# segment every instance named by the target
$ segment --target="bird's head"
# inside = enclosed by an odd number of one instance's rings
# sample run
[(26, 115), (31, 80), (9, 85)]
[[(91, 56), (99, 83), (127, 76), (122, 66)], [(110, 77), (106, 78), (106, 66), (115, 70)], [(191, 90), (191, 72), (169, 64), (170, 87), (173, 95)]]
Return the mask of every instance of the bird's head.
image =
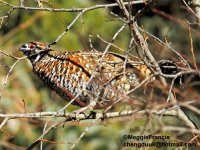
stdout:
[(45, 50), (46, 46), (44, 43), (38, 42), (31, 42), (24, 44), (18, 49), (24, 53), (24, 55), (25, 55), (29, 58), (39, 54), (43, 51)]
[(48, 51), (49, 51), (44, 43), (38, 42), (28, 42), (30, 43), (23, 44), (19, 49), (20, 52), (21, 50), (24, 54), (24, 55), (28, 57), (28, 59), (32, 62), (36, 62), (40, 57), (41, 59), (41, 56)]

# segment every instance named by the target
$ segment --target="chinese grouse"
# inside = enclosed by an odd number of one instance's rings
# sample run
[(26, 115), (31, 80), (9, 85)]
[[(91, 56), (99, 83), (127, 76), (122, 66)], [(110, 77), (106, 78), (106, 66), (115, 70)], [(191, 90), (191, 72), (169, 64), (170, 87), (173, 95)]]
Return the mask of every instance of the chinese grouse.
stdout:
[(30, 42), (19, 47), (21, 51), (25, 54), (32, 64), (34, 73), (47, 85), (65, 100), (71, 101), (71, 103), (77, 105), (81, 107), (87, 107), (90, 103), (93, 107), (100, 108), (106, 107), (119, 100), (127, 98), (127, 92), (141, 83), (141, 81), (151, 74), (150, 70), (140, 59), (136, 58), (126, 58), (120, 55), (113, 53), (108, 52), (106, 53), (98, 52), (93, 50), (91, 51), (63, 52), (58, 52), (53, 50), (46, 47), (44, 43), (36, 42)]

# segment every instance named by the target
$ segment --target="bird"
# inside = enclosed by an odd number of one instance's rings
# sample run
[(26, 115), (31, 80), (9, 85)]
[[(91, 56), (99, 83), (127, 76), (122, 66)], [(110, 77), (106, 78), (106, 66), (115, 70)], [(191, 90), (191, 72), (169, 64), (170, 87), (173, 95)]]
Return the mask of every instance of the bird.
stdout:
[(101, 52), (94, 50), (73, 51), (69, 51), (63, 52), (51, 49), (45, 43), (39, 42), (30, 42), (22, 45), (19, 49), (28, 58), (32, 65), (34, 73), (49, 87), (65, 100), (84, 109), (90, 107), (98, 109), (105, 108), (113, 104), (119, 100), (127, 98), (127, 92), (133, 88), (138, 86), (145, 78), (149, 77), (152, 73), (151, 69), (146, 65), (145, 65), (143, 61), (137, 57), (132, 58), (111, 52)]

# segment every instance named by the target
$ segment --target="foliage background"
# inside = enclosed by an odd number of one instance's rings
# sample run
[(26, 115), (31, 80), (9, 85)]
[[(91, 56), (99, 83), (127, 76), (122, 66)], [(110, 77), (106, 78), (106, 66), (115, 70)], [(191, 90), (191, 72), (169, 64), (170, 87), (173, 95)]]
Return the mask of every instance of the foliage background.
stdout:
[[(200, 64), (200, 45), (199, 38), (200, 34), (199, 25), (195, 26), (187, 23), (193, 23), (196, 18), (187, 9), (182, 1), (176, 0), (173, 1), (164, 0), (157, 1), (138, 18), (138, 22), (140, 26), (160, 39), (164, 41), (179, 52), (192, 66), (193, 60), (190, 49), (189, 26), (191, 29), (195, 56), (198, 64)], [(16, 9), (6, 18), (2, 20), (0, 31), (0, 50), (8, 54), (19, 57), (23, 56), (18, 50), (21, 44), (31, 41), (41, 41), (48, 44), (54, 41), (65, 29), (71, 22), (78, 13), (72, 12), (29, 11), (29, 10)], [(31, 63), (27, 60), (23, 60), (15, 66), (9, 77), (1, 98), (0, 107), (0, 113), (17, 113), (47, 111), (57, 111), (63, 107), (66, 103), (39, 80), (32, 72)], [(111, 149), (123, 149), (123, 135), (128, 134), (139, 135), (143, 134), (147, 135), (152, 134), (156, 134), (157, 129), (164, 124), (184, 126), (179, 120), (173, 117), (163, 117), (161, 122), (158, 116), (147, 117), (135, 116), (131, 118), (110, 119), (96, 122), (93, 126), (75, 148), (76, 149)], [(115, 33), (124, 23), (109, 13), (112, 12), (122, 15), (118, 7), (114, 8), (106, 8), (96, 9), (85, 13), (53, 48), (53, 49), (63, 51), (72, 51), (86, 49), (90, 49), (89, 35), (92, 35), (92, 44), (98, 51), (104, 51), (107, 45), (96, 36), (99, 35), (105, 40), (110, 41)], [(0, 149), (12, 148), (13, 149), (25, 148), (41, 135), (46, 119), (12, 119), (1, 129), (0, 136)], [(91, 123), (91, 121), (84, 121), (78, 122), (67, 122), (63, 127), (56, 128), (45, 137), (50, 142), (44, 142), (44, 149), (64, 149), (69, 148), (70, 144), (76, 141), (80, 135)], [(59, 0), (55, 1), (49, 0), (42, 3), (43, 7), (58, 8), (82, 8), (104, 3), (110, 3), (115, 1), (70, 0), (72, 1)], [(151, 51), (157, 60), (165, 59), (178, 60), (177, 56), (171, 51), (162, 45), (157, 43), (153, 38), (148, 37), (148, 43)], [(0, 54), (0, 84), (2, 88), (10, 66), (14, 63), (14, 59), (10, 57)], [(122, 49), (127, 50), (130, 37), (130, 33), (127, 27), (118, 37), (114, 42)], [(199, 85), (194, 88), (184, 89), (180, 90), (185, 97), (179, 101), (197, 98), (199, 103)], [(179, 137), (176, 132), (162, 132), (161, 135), (170, 135), (171, 141), (176, 141), (180, 139), (188, 141), (193, 137), (191, 134), (183, 134)], [(0, 16), (4, 16), (10, 8), (9, 6), (0, 5)], [(139, 5), (133, 5), (132, 10), (133, 15), (145, 6), (141, 4)], [(38, 7), (37, 1), (27, 1), (24, 6)], [(194, 121), (200, 124), (199, 115), (188, 112)], [(8, 1), (6, 2), (16, 5), (20, 5), (18, 0)], [(123, 53), (111, 46), (110, 50), (119, 53)], [(72, 111), (78, 107), (72, 105), (67, 111)], [(168, 15), (174, 18), (167, 17), (155, 10), (158, 10)], [(57, 122), (60, 119), (56, 118), (49, 123)]]

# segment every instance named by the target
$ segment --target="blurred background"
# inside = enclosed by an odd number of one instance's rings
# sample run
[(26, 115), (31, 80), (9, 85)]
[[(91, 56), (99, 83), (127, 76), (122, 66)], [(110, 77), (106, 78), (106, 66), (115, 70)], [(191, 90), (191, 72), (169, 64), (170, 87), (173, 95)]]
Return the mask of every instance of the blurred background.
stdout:
[[(17, 60), (10, 56), (22, 57), (23, 55), (18, 50), (21, 45), (30, 41), (39, 41), (48, 44), (53, 42), (66, 28), (71, 23), (78, 13), (76, 12), (60, 12), (17, 9), (10, 11), (12, 7), (0, 1), (0, 52), (0, 71), (0, 89), (3, 89), (0, 104), (0, 113), (6, 114), (32, 112), (49, 111), (56, 112), (66, 105), (66, 101), (63, 100), (42, 83), (33, 73), (31, 63), (26, 59), (21, 60), (14, 67), (7, 80), (5, 88), (3, 88), (10, 68)], [(200, 34), (200, 28), (197, 17), (187, 8), (183, 1), (177, 0), (170, 1), (166, 0), (156, 1), (147, 9), (138, 16), (137, 20), (140, 27), (166, 43), (173, 48), (185, 58), (192, 68), (195, 68), (194, 61), (191, 50), (191, 38), (193, 42), (194, 55), (196, 58), (197, 67), (200, 63), (200, 44), (199, 40)], [(159, 129), (164, 125), (185, 126), (182, 122), (174, 117), (161, 117), (152, 115), (151, 117), (147, 116), (134, 116), (127, 118), (117, 118), (97, 121), (75, 147), (75, 149), (103, 149), (107, 150), (112, 149), (133, 149), (131, 148), (123, 147), (123, 143), (127, 141), (123, 139), (123, 134), (143, 135), (150, 135), (157, 134), (170, 136), (170, 141), (188, 141), (194, 138), (192, 134), (179, 133), (175, 132), (160, 132)], [(117, 15), (123, 18), (123, 14), (118, 7), (96, 9), (84, 13), (67, 33), (56, 45), (52, 46), (52, 49), (63, 51), (69, 51), (86, 50), (91, 49), (90, 44), (99, 51), (104, 51), (107, 45), (97, 35), (107, 41), (111, 41), (113, 36), (124, 23), (115, 16)], [(41, 135), (42, 131), (47, 119), (12, 119), (1, 129), (0, 136), (0, 149), (21, 149), (25, 148)], [(52, 130), (44, 139), (48, 139), (44, 144), (44, 149), (68, 149), (77, 139), (86, 128), (91, 125), (91, 120), (78, 122), (68, 122), (64, 125)], [(39, 3), (37, 1), (25, 0), (24, 6), (36, 8), (84, 8), (94, 6), (100, 4), (105, 4), (116, 3), (112, 0), (73, 0), (69, 1), (61, 0), (46, 0)], [(189, 84), (184, 86), (176, 85), (177, 99), (182, 102), (193, 100), (197, 101), (195, 105), (199, 112), (200, 97), (199, 76), (194, 76)], [(158, 42), (146, 33), (143, 32), (153, 56), (158, 60), (167, 59), (175, 61), (180, 61), (177, 55), (168, 48)], [(145, 108), (150, 108), (166, 100), (167, 90), (160, 87), (155, 88), (155, 84), (160, 85), (160, 83), (156, 82), (146, 89), (146, 93), (142, 93), (143, 98), (151, 103), (145, 103)], [(118, 36), (114, 42), (118, 46), (127, 52), (130, 39), (130, 32), (127, 26)], [(199, 115), (188, 110), (189, 109), (183, 109), (199, 127), (200, 122)], [(131, 12), (133, 16), (140, 10), (144, 8), (146, 4), (139, 4), (131, 6)], [(20, 6), (20, 0), (7, 0), (6, 2), (11, 5)], [(109, 50), (117, 53), (124, 54), (124, 53), (112, 46)], [(71, 106), (66, 111), (73, 111), (79, 107)], [(186, 1), (193, 10), (195, 7), (191, 1)], [(49, 125), (60, 120), (55, 118), (50, 121)], [(192, 36), (190, 39), (189, 28)], [(91, 43), (88, 41), (91, 37)]]

